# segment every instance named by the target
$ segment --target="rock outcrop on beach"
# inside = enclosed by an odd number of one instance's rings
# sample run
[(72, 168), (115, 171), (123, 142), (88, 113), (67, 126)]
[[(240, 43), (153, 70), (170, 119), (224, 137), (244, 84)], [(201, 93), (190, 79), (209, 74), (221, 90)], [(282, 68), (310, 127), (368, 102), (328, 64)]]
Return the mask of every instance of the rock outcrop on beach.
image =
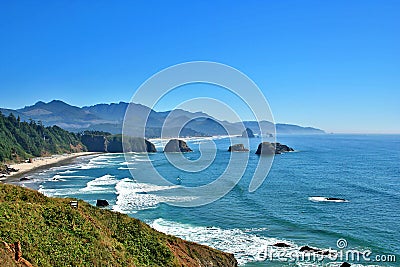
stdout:
[(177, 139), (171, 139), (166, 145), (164, 149), (164, 152), (192, 152), (192, 149), (190, 149), (185, 141)]
[(246, 128), (244, 132), (243, 130), (242, 137), (245, 138), (253, 138), (255, 137), (253, 132), (250, 128)]
[(14, 172), (18, 172), (18, 169), (13, 168), (7, 165), (1, 165), (0, 163), (0, 175), (9, 175)]
[(260, 143), (257, 149), (256, 154), (270, 155), (277, 154), (281, 154), (286, 152), (290, 152), (294, 151), (294, 149), (280, 143), (273, 143), (267, 142), (264, 142)]
[(248, 152), (249, 150), (245, 148), (243, 144), (235, 144), (231, 146), (229, 146), (228, 151), (231, 152)]
[[(31, 266), (29, 265), (21, 265), (21, 246), (25, 257), (34, 266), (172, 266), (191, 266), (218, 266), (237, 267), (237, 262), (233, 255), (202, 245), (186, 241), (179, 238), (156, 231), (146, 224), (125, 214), (114, 212), (110, 210), (97, 208), (81, 200), (76, 208), (70, 206), (70, 201), (77, 201), (69, 198), (50, 198), (36, 191), (18, 186), (0, 183), (0, 210), (6, 217), (0, 222), (0, 240), (12, 244), (20, 239), (20, 246), (16, 246), (19, 252), (7, 250), (4, 246), (0, 246), (0, 266)], [(14, 255), (18, 255), (18, 262), (13, 260)]]

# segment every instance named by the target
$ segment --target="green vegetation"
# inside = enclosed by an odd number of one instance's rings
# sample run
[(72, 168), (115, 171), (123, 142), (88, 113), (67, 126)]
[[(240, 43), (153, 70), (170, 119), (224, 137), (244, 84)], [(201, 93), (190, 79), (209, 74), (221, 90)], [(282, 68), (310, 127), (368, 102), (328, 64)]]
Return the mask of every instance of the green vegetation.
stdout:
[(19, 117), (17, 119), (12, 113), (6, 117), (0, 111), (0, 163), (8, 161), (20, 161), (32, 157), (54, 154), (59, 154), (69, 152), (77, 152), (84, 151), (85, 147), (81, 143), (78, 135), (64, 130), (58, 126), (44, 127), (40, 121), (36, 123), (35, 121), (25, 122), (21, 121)]
[(112, 135), (111, 133), (103, 131), (91, 130), (86, 130), (79, 134), (80, 135), (100, 136), (108, 136)]
[[(94, 207), (80, 200), (78, 209), (71, 208), (68, 202), (73, 199), (66, 199), (48, 198), (36, 191), (16, 186), (0, 183), (0, 240), (11, 244), (19, 240), (22, 247), (23, 257), (35, 266), (236, 266), (236, 262), (232, 255), (224, 253), (208, 247), (184, 241), (178, 238), (160, 233), (138, 220), (119, 213)], [(3, 257), (7, 257), (0, 253), (0, 263)]]

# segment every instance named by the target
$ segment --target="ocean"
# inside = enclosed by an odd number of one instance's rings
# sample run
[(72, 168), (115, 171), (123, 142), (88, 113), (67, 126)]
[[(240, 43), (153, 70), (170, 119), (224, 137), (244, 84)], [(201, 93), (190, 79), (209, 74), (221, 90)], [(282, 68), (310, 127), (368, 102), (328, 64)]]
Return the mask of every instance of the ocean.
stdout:
[[(230, 142), (229, 138), (217, 138), (212, 140), (217, 148), (215, 158), (209, 167), (197, 172), (183, 171), (170, 164), (163, 153), (145, 154), (132, 154), (128, 163), (123, 154), (104, 154), (76, 159), (69, 164), (27, 174), (29, 181), (18, 182), (23, 186), (36, 189), (48, 196), (79, 198), (95, 205), (97, 199), (106, 199), (110, 204), (109, 209), (122, 212), (146, 222), (157, 230), (232, 253), (242, 266), (340, 266), (341, 262), (347, 261), (354, 266), (400, 266), (400, 135), (349, 135), (327, 134), (323, 135), (278, 136), (278, 141), (291, 147), (296, 151), (275, 156), (270, 172), (259, 188), (251, 193), (248, 189), (252, 175), (260, 157), (254, 154), (261, 139), (255, 138), (250, 140), (249, 163), (243, 176), (230, 192), (216, 201), (199, 207), (177, 207), (164, 203), (175, 199), (162, 193), (181, 186), (191, 187), (207, 184), (223, 173), (231, 154), (227, 152)], [(199, 145), (210, 140), (206, 138), (190, 139), (187, 144), (195, 151), (184, 155), (196, 165), (201, 165)], [(306, 256), (298, 251), (304, 245), (333, 252), (319, 258), (300, 258)], [(152, 174), (148, 169), (149, 162), (175, 186), (147, 182)], [(361, 255), (360, 259), (348, 258), (347, 251)], [(339, 198), (347, 201), (323, 201), (327, 198)], [(289, 247), (275, 247), (275, 243), (284, 243)], [(162, 151), (161, 143), (156, 143), (158, 150)], [(188, 162), (187, 169), (192, 167)]]

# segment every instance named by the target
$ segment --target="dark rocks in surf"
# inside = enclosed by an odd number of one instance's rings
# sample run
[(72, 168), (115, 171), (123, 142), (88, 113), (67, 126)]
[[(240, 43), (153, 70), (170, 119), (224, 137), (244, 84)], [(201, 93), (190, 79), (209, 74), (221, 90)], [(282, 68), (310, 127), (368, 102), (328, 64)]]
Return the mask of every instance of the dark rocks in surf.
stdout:
[(192, 149), (190, 149), (185, 141), (177, 139), (171, 139), (166, 145), (164, 149), (164, 152), (170, 153), (171, 152), (192, 152)]
[(351, 263), (350, 265), (348, 262), (344, 262), (339, 266), (342, 267), (351, 267)]
[(250, 128), (246, 128), (244, 132), (243, 130), (242, 137), (245, 138), (253, 138), (255, 137), (253, 132)]
[(292, 247), (290, 245), (282, 242), (277, 242), (279, 243), (276, 243), (272, 246), (283, 248)]
[(290, 152), (294, 151), (294, 149), (280, 143), (273, 143), (267, 142), (264, 142), (260, 143), (256, 152), (256, 154), (262, 155), (266, 155), (281, 154), (286, 152)]
[(306, 245), (307, 246), (303, 246), (298, 250), (301, 252), (318, 252), (322, 250), (319, 249), (310, 247)]
[(229, 146), (229, 147), (228, 151), (231, 152), (248, 152), (249, 150), (245, 148), (243, 144), (234, 144), (236, 145)]
[(30, 180), (30, 179), (26, 177), (22, 177), (21, 179), (20, 177), (20, 181), (26, 181)]
[(302, 246), (299, 250), (300, 252), (313, 253), (326, 256), (333, 254), (334, 252), (327, 250), (322, 250), (317, 248), (313, 248), (306, 245), (307, 246)]
[(105, 207), (109, 206), (109, 204), (107, 200), (101, 199), (97, 199), (96, 206), (99, 207)]
[(294, 150), (294, 149), (289, 147), (286, 145), (279, 143), (273, 143), (275, 146), (275, 154), (279, 154), (287, 152), (293, 152)]

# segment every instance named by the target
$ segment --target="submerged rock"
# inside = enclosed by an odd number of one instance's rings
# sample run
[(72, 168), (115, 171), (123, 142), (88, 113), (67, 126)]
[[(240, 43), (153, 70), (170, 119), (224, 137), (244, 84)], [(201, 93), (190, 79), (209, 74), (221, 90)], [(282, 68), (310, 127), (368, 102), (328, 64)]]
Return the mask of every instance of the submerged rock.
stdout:
[(250, 128), (246, 128), (244, 132), (243, 130), (242, 137), (245, 138), (253, 138), (255, 137), (253, 132)]
[(98, 199), (96, 203), (96, 206), (99, 207), (105, 207), (109, 206), (109, 204), (107, 200), (102, 199)]
[(263, 143), (260, 143), (256, 152), (256, 154), (264, 154), (268, 155), (279, 154), (287, 152), (291, 152), (295, 150), (294, 149), (289, 147), (286, 145), (279, 143), (261, 142)]
[(229, 147), (228, 151), (231, 152), (248, 152), (249, 150), (245, 148), (243, 144), (234, 144), (236, 145), (229, 146)]
[(185, 141), (177, 139), (171, 139), (166, 145), (164, 149), (164, 152), (192, 152), (192, 150), (190, 149)]

